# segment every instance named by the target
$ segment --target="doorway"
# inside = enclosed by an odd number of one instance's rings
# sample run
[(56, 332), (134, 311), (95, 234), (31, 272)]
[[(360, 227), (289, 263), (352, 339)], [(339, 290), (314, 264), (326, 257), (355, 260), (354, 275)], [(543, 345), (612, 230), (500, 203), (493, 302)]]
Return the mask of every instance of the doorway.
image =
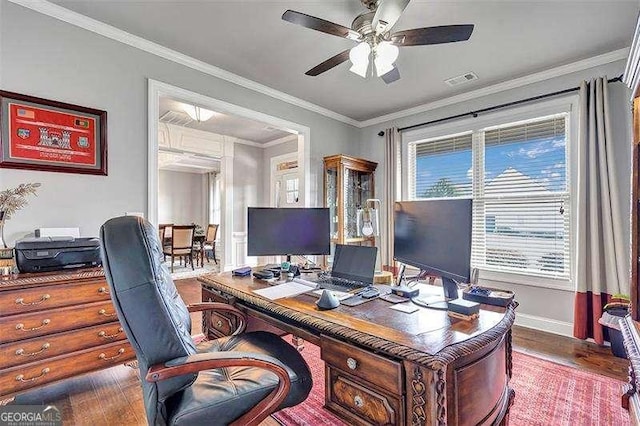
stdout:
[[(207, 162), (216, 160), (219, 165), (216, 176), (218, 210), (209, 214), (209, 221), (219, 216), (220, 230), (218, 234), (222, 255), (219, 259), (221, 271), (227, 271), (246, 264), (246, 210), (248, 206), (271, 206), (270, 189), (247, 181), (246, 167), (265, 171), (257, 178), (259, 182), (270, 182), (269, 177), (263, 175), (270, 171), (271, 158), (280, 154), (286, 142), (292, 145), (295, 151), (285, 154), (296, 160), (296, 176), (290, 175), (285, 178), (296, 184), (290, 192), (289, 199), (293, 196), (298, 206), (307, 206), (311, 202), (309, 181), (310, 131), (308, 127), (297, 124), (153, 80), (149, 80), (148, 151), (148, 204), (147, 215), (150, 222), (157, 225), (159, 221), (159, 175), (160, 159), (166, 155), (191, 155), (193, 159)], [(161, 104), (165, 98), (195, 107), (205, 108), (217, 114), (231, 116), (260, 123), (268, 130), (285, 131), (287, 136), (263, 143), (248, 140), (219, 133), (211, 137), (205, 137), (199, 128), (182, 131), (159, 121)], [(204, 143), (202, 139), (214, 140), (214, 143)], [(262, 157), (254, 152), (263, 152)], [(168, 137), (169, 143), (164, 139)]]

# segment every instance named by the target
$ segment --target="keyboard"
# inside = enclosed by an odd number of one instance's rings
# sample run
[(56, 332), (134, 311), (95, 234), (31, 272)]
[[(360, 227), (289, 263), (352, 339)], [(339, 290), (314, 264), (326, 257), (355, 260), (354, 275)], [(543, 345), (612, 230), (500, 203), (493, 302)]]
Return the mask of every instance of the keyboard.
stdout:
[(367, 287), (367, 284), (338, 278), (324, 277), (317, 280), (318, 288), (325, 289), (340, 291), (347, 291), (352, 290), (358, 288), (362, 288)]

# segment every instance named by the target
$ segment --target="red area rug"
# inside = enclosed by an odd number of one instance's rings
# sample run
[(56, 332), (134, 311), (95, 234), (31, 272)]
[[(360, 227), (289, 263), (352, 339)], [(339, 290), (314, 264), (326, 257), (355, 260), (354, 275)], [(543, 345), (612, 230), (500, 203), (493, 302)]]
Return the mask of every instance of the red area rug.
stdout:
[[(515, 401), (510, 412), (510, 425), (522, 426), (577, 425), (584, 426), (629, 425), (629, 414), (620, 407), (621, 387), (623, 383), (617, 380), (557, 364), (517, 352), (513, 352), (513, 377), (510, 383), (516, 393)], [(306, 426), (325, 425), (346, 425), (330, 412), (323, 408), (325, 391), (324, 364), (320, 357), (319, 347), (306, 342), (302, 354), (309, 365), (314, 379), (314, 386), (308, 399), (298, 406), (283, 410), (271, 416), (284, 425), (302, 425)]]

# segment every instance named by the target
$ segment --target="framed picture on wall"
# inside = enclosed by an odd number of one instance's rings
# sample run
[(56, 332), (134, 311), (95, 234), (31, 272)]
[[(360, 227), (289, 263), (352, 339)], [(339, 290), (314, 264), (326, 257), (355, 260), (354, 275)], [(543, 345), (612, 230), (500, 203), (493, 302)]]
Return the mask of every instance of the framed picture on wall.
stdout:
[(0, 91), (0, 167), (4, 168), (25, 169), (58, 172), (107, 175), (107, 115), (105, 111), (4, 91)]

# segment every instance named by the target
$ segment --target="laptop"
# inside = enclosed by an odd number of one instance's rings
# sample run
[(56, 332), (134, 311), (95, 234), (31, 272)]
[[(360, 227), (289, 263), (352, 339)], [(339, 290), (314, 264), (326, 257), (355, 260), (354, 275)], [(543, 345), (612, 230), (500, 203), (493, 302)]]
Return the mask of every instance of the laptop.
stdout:
[[(373, 285), (374, 276), (377, 251), (376, 247), (337, 244), (335, 250), (333, 264), (330, 277), (323, 278), (318, 281), (319, 288), (327, 288), (337, 290), (346, 288), (365, 287)], [(336, 286), (340, 288), (331, 288), (328, 286)]]

